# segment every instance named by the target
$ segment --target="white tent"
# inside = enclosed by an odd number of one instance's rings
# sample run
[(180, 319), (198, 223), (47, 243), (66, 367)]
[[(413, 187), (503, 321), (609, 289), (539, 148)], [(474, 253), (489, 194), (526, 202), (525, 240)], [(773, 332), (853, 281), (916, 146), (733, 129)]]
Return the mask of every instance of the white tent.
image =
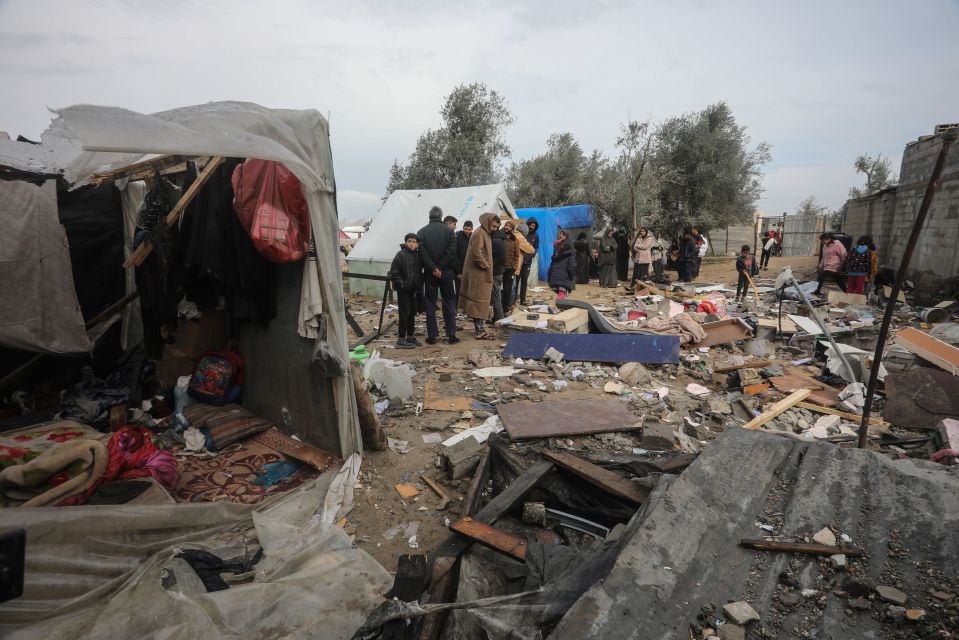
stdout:
[[(375, 216), (368, 230), (353, 248), (348, 257), (350, 271), (354, 273), (381, 275), (385, 276), (405, 234), (417, 231), (428, 223), (428, 212), (434, 205), (443, 209), (443, 215), (456, 217), (459, 223), (469, 220), (478, 226), (479, 216), (490, 211), (501, 217), (517, 218), (516, 214), (502, 183), (488, 185), (434, 190), (399, 190), (392, 193)], [(351, 279), (349, 285), (351, 292), (363, 295), (380, 296), (383, 291), (383, 283), (369, 280)]]

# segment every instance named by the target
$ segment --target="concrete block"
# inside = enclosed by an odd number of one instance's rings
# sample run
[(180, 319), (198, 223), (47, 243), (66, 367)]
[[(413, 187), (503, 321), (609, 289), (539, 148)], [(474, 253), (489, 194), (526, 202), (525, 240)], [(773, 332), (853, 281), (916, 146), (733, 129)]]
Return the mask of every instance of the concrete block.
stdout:
[(640, 363), (636, 362), (632, 362), (622, 365), (619, 369), (619, 375), (620, 379), (630, 386), (638, 386), (646, 383), (651, 380), (651, 375), (647, 369)]
[(641, 446), (646, 449), (665, 450), (673, 450), (675, 437), (673, 432), (673, 428), (668, 425), (656, 422), (644, 423), (641, 441)]
[(812, 539), (816, 543), (828, 546), (836, 546), (836, 536), (829, 528), (825, 527), (815, 534)]
[(759, 620), (759, 615), (749, 603), (744, 601), (740, 601), (727, 604), (723, 607), (724, 614), (734, 622), (739, 625), (743, 625), (755, 620)]
[(462, 478), (472, 473), (478, 464), (483, 450), (483, 445), (476, 440), (472, 435), (446, 448), (444, 454), (452, 479), (455, 480)]

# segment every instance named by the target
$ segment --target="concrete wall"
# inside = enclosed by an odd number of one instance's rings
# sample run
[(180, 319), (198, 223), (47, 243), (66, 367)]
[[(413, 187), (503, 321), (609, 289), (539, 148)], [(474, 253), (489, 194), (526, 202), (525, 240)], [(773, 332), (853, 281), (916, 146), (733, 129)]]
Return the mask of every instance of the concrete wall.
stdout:
[[(878, 246), (880, 267), (898, 269), (929, 178), (941, 145), (939, 136), (909, 144), (904, 152), (898, 189), (894, 192), (888, 192), (850, 202), (842, 230), (855, 238), (863, 234), (872, 235)], [(935, 195), (910, 264), (908, 276), (920, 290), (935, 290), (947, 280), (959, 277), (959, 144), (954, 144), (949, 154), (939, 188)]]
[(300, 337), (296, 330), (300, 302), (303, 262), (289, 264), (277, 265), (276, 274), (277, 298), (277, 317), (265, 328), (243, 324), (240, 333), (241, 351), (245, 359), (245, 377), (242, 400), (243, 406), (255, 414), (271, 420), (286, 433), (337, 455), (343, 456), (337, 426), (335, 405), (331, 380), (319, 375), (312, 365), (313, 341)]

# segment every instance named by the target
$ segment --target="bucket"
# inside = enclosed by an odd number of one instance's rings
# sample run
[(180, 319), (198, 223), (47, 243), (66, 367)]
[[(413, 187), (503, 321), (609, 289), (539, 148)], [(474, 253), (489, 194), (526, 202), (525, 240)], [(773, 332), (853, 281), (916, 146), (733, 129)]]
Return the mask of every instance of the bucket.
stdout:
[(948, 310), (941, 308), (925, 308), (920, 311), (919, 317), (921, 321), (931, 324), (937, 324), (946, 322), (950, 319), (950, 314)]
[(412, 369), (409, 364), (389, 363), (381, 372), (383, 384), (387, 395), (390, 400), (398, 401), (402, 401), (411, 397), (413, 393), (412, 378), (414, 374)]

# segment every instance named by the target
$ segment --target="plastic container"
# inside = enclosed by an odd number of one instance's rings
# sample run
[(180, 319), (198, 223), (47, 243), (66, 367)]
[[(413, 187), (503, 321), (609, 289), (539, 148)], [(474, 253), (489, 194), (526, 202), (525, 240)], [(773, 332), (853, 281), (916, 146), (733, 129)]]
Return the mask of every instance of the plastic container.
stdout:
[(365, 345), (359, 345), (350, 352), (350, 359), (360, 364), (364, 363), (369, 359), (371, 355), (369, 351), (367, 350)]
[(407, 364), (402, 364), (391, 362), (377, 372), (382, 376), (382, 379), (384, 388), (389, 399), (395, 401), (402, 401), (411, 397), (413, 393), (412, 379), (414, 374), (412, 367)]

